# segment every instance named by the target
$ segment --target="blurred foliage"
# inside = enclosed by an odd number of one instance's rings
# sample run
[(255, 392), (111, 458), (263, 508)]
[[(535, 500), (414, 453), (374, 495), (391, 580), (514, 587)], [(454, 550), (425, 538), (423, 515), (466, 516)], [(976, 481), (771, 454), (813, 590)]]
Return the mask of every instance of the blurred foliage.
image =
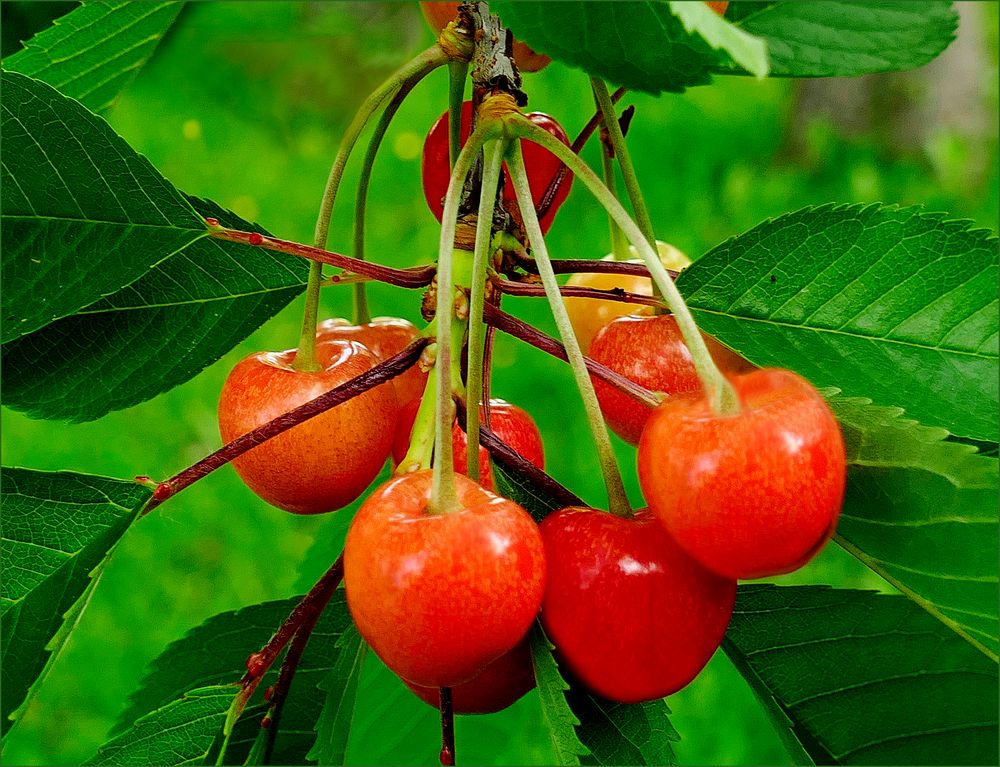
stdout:
[[(189, 3), (161, 48), (108, 116), (113, 127), (180, 189), (207, 198), (286, 238), (309, 241), (325, 180), (341, 134), (363, 98), (398, 65), (433, 42), (414, 3), (225, 3)], [(997, 134), (973, 153), (960, 136), (944, 135), (918, 155), (895, 155), (875, 135), (842, 139), (828, 123), (814, 122), (804, 137), (808, 152), (794, 157), (785, 150), (795, 82), (718, 77), (714, 84), (677, 96), (627, 96), (622, 103), (637, 105), (628, 139), (658, 235), (696, 257), (727, 237), (792, 209), (829, 202), (919, 203), (997, 229)], [(258, 500), (228, 467), (194, 486), (137, 524), (123, 539), (79, 627), (3, 750), (5, 764), (79, 763), (94, 753), (151, 659), (186, 631), (216, 613), (296, 593), (297, 570), (317, 535), (336, 535), (343, 521), (282, 514)], [(299, 300), (232, 352), (190, 382), (146, 404), (80, 426), (40, 422), (3, 410), (2, 450), (4, 464), (42, 469), (71, 469), (124, 478), (143, 473), (163, 479), (219, 446), (214, 410), (223, 379), (238, 359), (254, 350), (288, 348), (297, 340), (302, 306)], [(398, 113), (375, 167), (369, 204), (368, 255), (397, 266), (427, 262), (437, 250), (438, 229), (420, 190), (419, 165), (423, 136), (447, 104), (447, 75), (440, 70), (417, 88)], [(547, 442), (547, 470), (594, 505), (605, 502), (586, 425), (567, 366), (500, 335), (495, 350), (493, 392), (530, 407)], [(671, 721), (683, 737), (675, 748), (681, 764), (783, 764), (787, 756), (750, 691), (720, 652), (696, 682), (670, 699)], [(532, 109), (554, 114), (574, 136), (594, 110), (587, 80), (579, 71), (553, 66), (524, 80)], [(578, 187), (558, 214), (548, 239), (555, 257), (600, 257), (609, 250), (606, 220), (594, 202)], [(838, 547), (830, 546), (814, 563), (779, 582), (889, 589), (886, 585)], [(3, 2), (4, 55), (56, 12), (53, 4)], [(348, 253), (357, 163), (350, 164), (331, 228), (330, 248)], [(377, 285), (369, 289), (374, 313), (397, 314), (419, 322), (419, 294)], [(484, 741), (468, 748), (479, 760), (544, 761), (545, 751), (484, 748)], [(549, 332), (555, 331), (542, 301), (509, 298), (505, 307)], [(333, 288), (324, 293), (321, 316), (344, 316), (350, 313), (350, 291)], [(639, 502), (632, 448), (615, 442), (631, 494)], [(500, 717), (466, 729), (477, 737), (504, 736)], [(987, 31), (995, 75), (996, 7), (990, 3)], [(531, 695), (511, 714), (519, 724), (533, 721)], [(990, 112), (996, 114), (996, 86), (983, 90)], [(583, 156), (599, 167), (598, 147), (592, 141)]]

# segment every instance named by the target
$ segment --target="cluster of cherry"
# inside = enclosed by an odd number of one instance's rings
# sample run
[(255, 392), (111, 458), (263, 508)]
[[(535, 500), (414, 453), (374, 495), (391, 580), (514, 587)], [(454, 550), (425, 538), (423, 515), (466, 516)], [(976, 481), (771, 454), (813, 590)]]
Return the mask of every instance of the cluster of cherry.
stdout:
[[(435, 477), (426, 465), (407, 460), (427, 378), (427, 362), (261, 444), (235, 460), (236, 469), (251, 489), (271, 504), (301, 515), (340, 509), (360, 497), (392, 454), (397, 476), (369, 495), (351, 523), (344, 552), (344, 580), (349, 609), (360, 634), (379, 656), (419, 697), (437, 706), (439, 688), (452, 688), (454, 712), (487, 713), (510, 705), (535, 685), (527, 634), (538, 617), (566, 670), (597, 695), (625, 703), (661, 698), (685, 686), (698, 674), (722, 641), (734, 607), (737, 581), (790, 572), (811, 559), (832, 535), (844, 492), (845, 458), (839, 427), (824, 399), (807, 381), (786, 370), (758, 369), (709, 338), (713, 358), (730, 383), (739, 402), (721, 414), (709, 401), (673, 315), (632, 313), (628, 304), (581, 297), (570, 302), (571, 318), (582, 349), (595, 360), (665, 398), (653, 409), (596, 377), (594, 383), (604, 417), (616, 434), (637, 447), (639, 479), (648, 508), (622, 515), (581, 507), (559, 509), (537, 524), (523, 508), (496, 492), (487, 451), (480, 449), (479, 483), (465, 477), (466, 435), (456, 422), (452, 430), (457, 508), (429, 510)], [(361, 325), (330, 319), (317, 327), (316, 370), (297, 370), (295, 350), (256, 354), (238, 363), (226, 381), (219, 406), (220, 432), (227, 442), (354, 378), (407, 347), (422, 333), (408, 321), (383, 318)], [(491, 400), (489, 421), (497, 436), (533, 465), (543, 468), (542, 437), (528, 413), (501, 400)], [(446, 116), (433, 127), (424, 146), (423, 181), (428, 204), (440, 221), (449, 175)], [(561, 163), (541, 148), (524, 144), (533, 201), (540, 206)], [(575, 276), (570, 284), (652, 294), (649, 278), (617, 274)], [(546, 229), (569, 188), (568, 181), (546, 202), (541, 224)], [(528, 117), (567, 144), (566, 135), (553, 119), (537, 114)], [(676, 250), (661, 244), (661, 261), (676, 269), (688, 263)], [(462, 139), (468, 138), (471, 105), (463, 110)], [(504, 206), (516, 207), (516, 200), (505, 191)]]

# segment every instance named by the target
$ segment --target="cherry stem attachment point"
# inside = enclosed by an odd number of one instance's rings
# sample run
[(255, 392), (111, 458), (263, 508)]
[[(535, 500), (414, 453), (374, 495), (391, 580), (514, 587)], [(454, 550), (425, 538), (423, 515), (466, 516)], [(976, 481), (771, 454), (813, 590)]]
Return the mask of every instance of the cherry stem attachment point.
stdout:
[[(512, 141), (507, 154), (508, 167), (531, 247), (549, 302), (552, 315), (566, 350), (568, 361), (581, 396), (605, 481), (611, 513), (630, 518), (632, 512), (592, 382), (587, 370), (584, 357), (574, 332), (553, 271), (549, 262), (547, 249), (534, 207), (519, 141)], [(518, 126), (522, 121), (529, 122), (521, 113), (514, 113), (507, 125)]]
[(147, 514), (159, 505), (200, 479), (258, 445), (273, 437), (385, 382), (400, 375), (412, 366), (420, 356), (430, 339), (422, 337), (416, 339), (400, 352), (350, 380), (259, 427), (239, 437), (157, 486), (153, 496), (144, 507), (142, 514)]

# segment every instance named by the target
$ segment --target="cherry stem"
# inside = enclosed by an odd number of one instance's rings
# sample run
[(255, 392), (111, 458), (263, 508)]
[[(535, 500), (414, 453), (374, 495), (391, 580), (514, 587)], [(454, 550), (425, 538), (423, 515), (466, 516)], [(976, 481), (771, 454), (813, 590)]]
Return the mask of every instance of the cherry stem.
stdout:
[(482, 392), (485, 372), (483, 368), (484, 352), (484, 328), (482, 320), (484, 310), (486, 279), (491, 251), (493, 215), (505, 147), (503, 138), (489, 140), (484, 147), (485, 158), (477, 220), (473, 260), (469, 315), (467, 380), (466, 385), (466, 398), (473, 406), (468, 419), (467, 438), (467, 474), (473, 481), (479, 481), (479, 446), (480, 408), (483, 398)]
[[(341, 268), (347, 271), (343, 277), (351, 279), (358, 275), (365, 278), (409, 289), (423, 288), (431, 284), (437, 268), (432, 264), (419, 267), (403, 268), (394, 268), (358, 259), (312, 246), (250, 232), (228, 229), (220, 229), (210, 232), (210, 236), (224, 240), (249, 244)], [(337, 281), (336, 275), (332, 280)]]
[(642, 194), (637, 177), (611, 97), (604, 80), (592, 76), (591, 82), (595, 97), (602, 114), (603, 127), (620, 166), (625, 187), (640, 230), (652, 247), (656, 247), (655, 235), (648, 209)]
[[(547, 249), (534, 208), (519, 141), (513, 141), (508, 151), (508, 167), (531, 247), (549, 302), (552, 315), (566, 350), (569, 363), (580, 392), (605, 481), (611, 513), (630, 518), (632, 512), (614, 454), (609, 435), (584, 358), (559, 291), (559, 286), (548, 259)], [(528, 121), (519, 112), (511, 116)]]
[(675, 318), (691, 354), (693, 364), (705, 390), (709, 404), (715, 414), (721, 416), (738, 414), (740, 407), (735, 390), (716, 365), (688, 308), (653, 246), (647, 241), (642, 232), (617, 200), (613, 197), (594, 172), (566, 146), (522, 115), (511, 115), (506, 124), (519, 136), (534, 141), (565, 161), (576, 176), (611, 214), (645, 262), (654, 283), (658, 287)]
[[(324, 189), (313, 240), (314, 245), (319, 248), (326, 248), (333, 208), (346, 165), (351, 153), (368, 121), (385, 103), (407, 85), (411, 88), (433, 70), (449, 61), (449, 57), (439, 44), (435, 44), (399, 68), (365, 100), (355, 115), (342, 138)], [(296, 370), (311, 371), (320, 369), (315, 357), (315, 332), (318, 313), (319, 293), (322, 282), (322, 262), (315, 262), (311, 265), (306, 290), (305, 308), (298, 349), (293, 365)]]
[(403, 373), (415, 363), (430, 340), (425, 336), (416, 339), (401, 351), (354, 378), (260, 426), (234, 440), (157, 486), (153, 496), (147, 503), (141, 514), (147, 514), (163, 502), (237, 457), (277, 435), (286, 431)]
[[(554, 273), (559, 274), (583, 272), (588, 273), (609, 273), (650, 277), (649, 268), (643, 263), (639, 263), (616, 261), (607, 261), (595, 259), (551, 259)], [(515, 246), (512, 252), (519, 257), (519, 265), (526, 270), (537, 273), (537, 268), (533, 258), (522, 249)], [(676, 278), (679, 272), (674, 270), (667, 270), (672, 280)]]
[(454, 474), (451, 425), (453, 419), (452, 388), (450, 379), (452, 364), (452, 348), (452, 317), (454, 310), (453, 253), (460, 199), (464, 181), (490, 132), (496, 131), (496, 126), (481, 123), (473, 132), (459, 154), (451, 175), (443, 207), (441, 232), (439, 245), (436, 304), (437, 356), (435, 371), (437, 391), (436, 406), (436, 433), (431, 500), (428, 507), (429, 513), (447, 513), (459, 509)]
[[(487, 324), (561, 360), (569, 362), (565, 346), (557, 340), (539, 331), (532, 326), (494, 306), (487, 304), (484, 313), (484, 320)], [(640, 402), (650, 407), (656, 407), (662, 400), (656, 394), (599, 362), (585, 356), (584, 361), (588, 371)]]
[(461, 116), (464, 99), (465, 84), (469, 66), (469, 62), (464, 60), (451, 60), (449, 64), (449, 123), (449, 166), (453, 169), (458, 157), (461, 147)]
[[(532, 484), (537, 486), (558, 503), (559, 507), (588, 505), (568, 489), (514, 450), (484, 423), (480, 431), (481, 444), (490, 454), (494, 461), (511, 473), (527, 478)], [(457, 408), (457, 418), (460, 428), (465, 429), (467, 410), (461, 402)], [(536, 521), (542, 520), (536, 516)]]
[[(403, 84), (384, 110), (371, 136), (359, 177), (355, 201), (353, 243), (354, 258), (365, 261), (365, 221), (367, 206), (367, 197), (376, 156), (386, 133), (393, 119), (402, 103), (416, 85), (416, 81), (408, 81)], [(358, 325), (369, 323), (371, 319), (365, 283), (361, 282), (354, 286), (354, 322)]]
[(455, 746), (454, 715), (452, 701), (452, 689), (448, 687), (439, 689), (439, 707), (441, 719), (442, 745), (439, 758), (441, 765), (451, 767), (455, 766)]
[[(620, 288), (601, 289), (577, 286), (561, 285), (560, 294), (565, 297), (580, 297), (618, 301), (623, 303), (644, 305), (663, 308), (664, 304), (663, 300), (646, 295), (628, 292)], [(508, 280), (491, 275), (491, 281), (501, 293), (519, 296), (546, 296), (544, 287), (534, 283), (527, 283)]]
[(410, 437), (409, 445), (405, 455), (396, 468), (395, 473), (400, 474), (431, 468), (435, 435), (436, 385), (436, 376), (428, 376), (418, 409), (415, 415)]

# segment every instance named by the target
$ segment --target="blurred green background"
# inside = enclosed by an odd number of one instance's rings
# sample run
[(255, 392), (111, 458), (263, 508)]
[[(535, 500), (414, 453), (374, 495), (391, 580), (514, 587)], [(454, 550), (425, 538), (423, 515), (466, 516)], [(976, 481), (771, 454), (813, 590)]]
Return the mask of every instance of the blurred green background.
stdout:
[[(919, 203), (997, 229), (996, 4), (982, 4), (964, 17), (959, 36), (980, 50), (980, 58), (963, 75), (988, 123), (985, 130), (931, 109), (916, 139), (905, 131), (913, 102), (933, 106), (936, 92), (918, 77), (873, 79), (866, 90), (899, 119), (851, 126), (808, 105), (823, 100), (823, 84), (725, 78), (682, 95), (628, 95), (623, 103), (637, 105), (628, 139), (658, 235), (696, 258), (722, 240), (791, 209), (828, 202)], [(211, 199), (285, 238), (309, 241), (326, 176), (341, 134), (363, 98), (397, 66), (433, 42), (414, 3), (205, 3), (188, 3), (171, 33), (108, 117), (113, 127), (181, 190)], [(251, 494), (228, 467), (199, 483), (136, 525), (120, 544), (83, 619), (3, 750), (6, 764), (71, 764), (91, 757), (151, 661), (167, 644), (215, 613), (300, 592), (334, 559), (348, 515), (302, 519), (274, 510)], [(80, 426), (39, 422), (2, 410), (3, 464), (53, 470), (69, 469), (123, 478), (144, 474), (164, 479), (218, 446), (215, 405), (224, 377), (237, 360), (254, 350), (288, 348), (297, 341), (302, 306), (299, 300), (196, 379), (151, 402)], [(424, 204), (418, 173), (424, 134), (446, 106), (447, 75), (439, 70), (413, 92), (391, 127), (372, 176), (367, 243), (369, 258), (400, 266), (430, 261), (437, 249), (438, 225)], [(506, 337), (497, 338), (493, 393), (529, 408), (546, 439), (549, 472), (596, 506), (605, 502), (587, 429), (567, 367)], [(752, 694), (720, 652), (697, 681), (668, 701), (681, 739), (675, 749), (682, 764), (784, 764), (788, 759)], [(482, 763), (545, 763), (550, 757), (539, 735), (537, 699), (532, 695), (504, 714), (459, 723), (458, 757)], [(557, 64), (525, 79), (531, 109), (553, 113), (574, 136), (590, 116), (593, 102), (584, 73)], [(556, 218), (548, 240), (555, 257), (600, 257), (609, 250), (606, 218), (578, 187)], [(815, 562), (783, 581), (883, 589), (881, 581), (833, 544)], [(3, 3), (3, 55), (73, 3)], [(377, 286), (369, 292), (374, 311), (419, 321), (419, 293)], [(330, 248), (348, 252), (357, 166), (351, 164), (331, 228)], [(552, 333), (543, 301), (509, 298), (506, 308)], [(351, 310), (349, 289), (326, 289), (321, 316), (347, 316)], [(615, 442), (631, 493), (639, 503), (632, 448)], [(584, 156), (599, 168), (597, 147), (590, 145)], [(368, 761), (355, 744), (353, 761)]]

